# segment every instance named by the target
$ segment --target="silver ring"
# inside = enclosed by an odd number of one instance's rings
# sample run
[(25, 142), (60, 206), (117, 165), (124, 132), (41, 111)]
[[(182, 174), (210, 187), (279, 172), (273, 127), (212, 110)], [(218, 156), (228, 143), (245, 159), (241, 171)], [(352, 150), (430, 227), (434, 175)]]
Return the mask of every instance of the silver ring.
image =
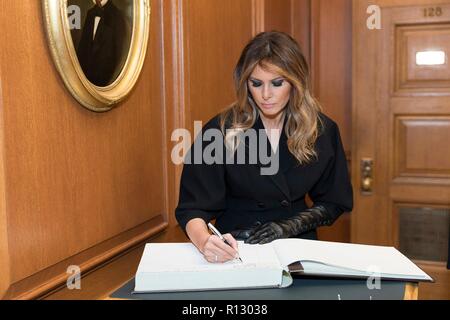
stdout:
[(216, 254), (215, 256), (215, 262), (219, 261), (218, 260), (218, 256)]

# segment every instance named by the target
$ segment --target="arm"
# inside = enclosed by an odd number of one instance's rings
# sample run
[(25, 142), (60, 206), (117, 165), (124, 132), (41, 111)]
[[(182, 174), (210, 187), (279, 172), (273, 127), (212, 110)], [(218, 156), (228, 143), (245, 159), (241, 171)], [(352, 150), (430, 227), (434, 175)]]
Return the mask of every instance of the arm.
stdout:
[(258, 243), (261, 244), (268, 243), (276, 239), (293, 237), (325, 225), (331, 225), (334, 221), (331, 214), (327, 211), (325, 207), (319, 205), (305, 210), (290, 218), (274, 222), (270, 222), (265, 224), (260, 227), (255, 229), (250, 233), (251, 235), (246, 241), (246, 243), (254, 244)]
[[(209, 235), (207, 223), (218, 217), (222, 212), (226, 210), (226, 194), (225, 169), (223, 163), (216, 163), (212, 164), (198, 163), (194, 162), (194, 151), (196, 147), (192, 146), (185, 160), (180, 185), (179, 203), (175, 211), (176, 218), (180, 226), (193, 243), (209, 262), (224, 262), (235, 258), (237, 251), (237, 244), (234, 238), (230, 235), (223, 235), (232, 246), (228, 246), (216, 236)], [(201, 144), (202, 155), (207, 143), (202, 142), (201, 138), (205, 130), (214, 126), (214, 122), (210, 121), (203, 129), (194, 144)]]
[(192, 243), (198, 248), (200, 252), (204, 252), (204, 247), (210, 236), (207, 226), (204, 220), (199, 218), (194, 218), (187, 223), (186, 228), (186, 232)]

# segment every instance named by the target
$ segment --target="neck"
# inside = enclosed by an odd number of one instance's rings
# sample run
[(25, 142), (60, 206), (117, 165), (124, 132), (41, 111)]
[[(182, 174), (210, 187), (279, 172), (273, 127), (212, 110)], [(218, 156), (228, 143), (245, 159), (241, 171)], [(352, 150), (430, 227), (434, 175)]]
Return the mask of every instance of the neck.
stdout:
[(263, 123), (266, 129), (279, 129), (281, 130), (283, 126), (285, 116), (285, 112), (283, 112), (280, 114), (272, 118), (265, 117), (260, 111), (260, 116)]

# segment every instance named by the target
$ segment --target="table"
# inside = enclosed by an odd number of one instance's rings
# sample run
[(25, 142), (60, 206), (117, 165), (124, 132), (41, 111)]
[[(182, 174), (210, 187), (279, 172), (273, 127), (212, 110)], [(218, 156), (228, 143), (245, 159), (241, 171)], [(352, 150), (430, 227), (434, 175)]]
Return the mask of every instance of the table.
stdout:
[(416, 300), (418, 296), (418, 284), (409, 282), (393, 281), (382, 280), (380, 289), (376, 289), (370, 290), (367, 285), (366, 280), (356, 279), (342, 279), (320, 278), (304, 277), (294, 276), (294, 282), (290, 287), (282, 289), (275, 288), (265, 289), (226, 290), (214, 291), (182, 292), (160, 293), (132, 294), (134, 287), (134, 279), (128, 282), (110, 295), (108, 299), (147, 300), (258, 300), (404, 300)]

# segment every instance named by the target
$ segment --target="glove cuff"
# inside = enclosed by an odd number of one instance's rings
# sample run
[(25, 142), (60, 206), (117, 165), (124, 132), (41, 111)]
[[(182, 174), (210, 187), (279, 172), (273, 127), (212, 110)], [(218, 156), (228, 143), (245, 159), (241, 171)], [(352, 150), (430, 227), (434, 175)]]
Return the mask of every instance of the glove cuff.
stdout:
[(317, 205), (303, 211), (299, 213), (295, 216), (287, 220), (294, 222), (295, 228), (292, 230), (293, 232), (292, 236), (297, 236), (301, 234), (318, 228), (319, 227), (332, 225), (334, 221), (333, 217), (330, 215), (325, 207), (321, 205)]

